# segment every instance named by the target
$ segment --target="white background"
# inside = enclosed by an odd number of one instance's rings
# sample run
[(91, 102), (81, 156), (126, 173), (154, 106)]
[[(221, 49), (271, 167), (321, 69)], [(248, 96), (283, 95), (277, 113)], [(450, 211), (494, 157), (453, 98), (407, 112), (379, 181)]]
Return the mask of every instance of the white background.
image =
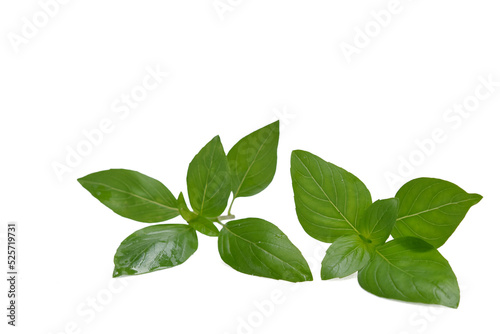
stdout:
[[(358, 29), (378, 29), (371, 12), (388, 9), (390, 1), (306, 1), (222, 0), (231, 9), (221, 14), (214, 8), (213, 1), (67, 1), (44, 23), (39, 1), (2, 1), (0, 8), (1, 167), (0, 186), (2, 252), (5, 252), (5, 225), (12, 220), (19, 223), (19, 327), (9, 329), (2, 311), (2, 334), (7, 327), (10, 333), (305, 333), (429, 333), (490, 332), (499, 327), (498, 252), (499, 220), (498, 161), (500, 89), (497, 85), (465, 118), (446, 110), (465, 101), (472, 103), (482, 78), (500, 82), (499, 5), (496, 1), (400, 1), (399, 12), (347, 61), (340, 45), (354, 44)], [(77, 178), (96, 171), (112, 168), (134, 169), (165, 182), (175, 195), (185, 190), (186, 169), (193, 155), (215, 135), (220, 134), (226, 151), (244, 135), (278, 118), (282, 120), (277, 174), (271, 186), (255, 197), (236, 200), (233, 212), (239, 217), (262, 217), (278, 225), (309, 259), (316, 281), (296, 285), (237, 273), (222, 262), (217, 252), (216, 239), (200, 236), (200, 248), (187, 262), (179, 267), (125, 280), (127, 284), (111, 279), (114, 250), (127, 235), (146, 225), (120, 217), (104, 207), (76, 182)], [(482, 194), (485, 198), (471, 210), (450, 240), (440, 250), (455, 270), (462, 292), (458, 310), (396, 302), (375, 297), (361, 289), (354, 278), (321, 282), (318, 267), (326, 246), (306, 235), (295, 216), (289, 169), (289, 157), (292, 149), (306, 149), (354, 173), (366, 183), (374, 199), (391, 197), (402, 183), (419, 176), (439, 177), (454, 182), (467, 191)], [(111, 119), (114, 128), (59, 180), (53, 168), (55, 163), (65, 164), (66, 154), (86, 140), (83, 132), (97, 128), (103, 119)], [(158, 68), (170, 75), (125, 117), (112, 107), (123, 96), (140, 86), (149, 68)], [(394, 187), (387, 181), (388, 171), (397, 175), (401, 159), (414, 161)], [(442, 133), (441, 142), (427, 145), (427, 154), (421, 153), (415, 141), (427, 142), (438, 128)], [(26, 20), (33, 22), (33, 15), (42, 26), (26, 38)], [(7, 304), (5, 279), (0, 285), (1, 305)], [(270, 297), (280, 295), (279, 302), (269, 306)], [(268, 305), (265, 313), (255, 303)]]

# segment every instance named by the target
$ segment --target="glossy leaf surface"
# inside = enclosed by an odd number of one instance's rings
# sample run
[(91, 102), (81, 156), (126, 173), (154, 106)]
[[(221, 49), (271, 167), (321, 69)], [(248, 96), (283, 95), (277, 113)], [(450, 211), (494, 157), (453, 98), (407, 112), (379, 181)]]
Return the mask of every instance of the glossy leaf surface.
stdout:
[(264, 190), (271, 182), (276, 172), (277, 158), (277, 150), (279, 138), (279, 122), (276, 121), (246, 136), (233, 146), (227, 155), (232, 179), (232, 189), (234, 198), (252, 196)]
[(312, 280), (312, 275), (306, 261), (300, 252), (280, 229), (271, 223), (261, 219), (255, 218), (247, 218), (228, 222), (221, 230), (218, 242), (219, 252), (223, 261), (236, 270), (247, 274), (295, 282), (308, 281)]
[(368, 244), (355, 234), (349, 234), (336, 239), (328, 249), (322, 262), (321, 273), (321, 278), (324, 280), (335, 278), (340, 278), (348, 276), (363, 268), (369, 261), (371, 256), (370, 253), (371, 251)]
[(359, 230), (362, 236), (369, 240), (376, 246), (383, 244), (389, 237), (394, 226), (398, 212), (398, 204), (399, 200), (396, 198), (389, 198), (391, 199), (379, 200), (370, 205), (367, 210), (363, 213), (361, 221), (359, 225)]
[(111, 169), (90, 174), (77, 180), (80, 184), (102, 203), (121, 216), (142, 222), (150, 223), (161, 222), (176, 217), (179, 213), (177, 201), (167, 187), (157, 180), (135, 171), (123, 169)]
[(397, 192), (396, 196), (400, 201), (398, 217), (392, 233), (395, 238), (406, 236), (412, 236), (417, 237), (427, 242), (437, 248), (444, 244), (461, 222), (470, 208), (481, 200), (483, 196), (476, 194), (469, 194), (451, 182), (433, 178), (419, 178), (408, 182)]
[(417, 238), (411, 237), (402, 237), (391, 241), (377, 248), (371, 262), (358, 273), (358, 281), (362, 288), (378, 296), (398, 300), (431, 304), (438, 304), (454, 308), (458, 307), (460, 294), (456, 278), (447, 260), (431, 245)]
[(189, 166), (187, 176), (187, 184), (189, 199), (194, 212), (205, 217), (216, 217), (220, 215), (226, 207), (231, 190), (231, 181), (227, 159), (222, 145), (219, 136), (216, 136), (205, 146), (200, 151), (193, 159)]
[(138, 275), (172, 267), (183, 263), (197, 250), (198, 242), (195, 230), (188, 225), (174, 224), (160, 224), (144, 228), (133, 233), (122, 242), (117, 251), (114, 258), (115, 268), (113, 275), (115, 277), (129, 275)]
[(302, 151), (293, 151), (291, 159), (291, 174), (297, 215), (300, 222), (306, 232), (313, 237), (321, 241), (332, 242), (338, 237), (348, 234), (359, 233), (358, 229), (361, 216), (371, 203), (371, 195), (365, 185), (354, 175), (308, 152)]

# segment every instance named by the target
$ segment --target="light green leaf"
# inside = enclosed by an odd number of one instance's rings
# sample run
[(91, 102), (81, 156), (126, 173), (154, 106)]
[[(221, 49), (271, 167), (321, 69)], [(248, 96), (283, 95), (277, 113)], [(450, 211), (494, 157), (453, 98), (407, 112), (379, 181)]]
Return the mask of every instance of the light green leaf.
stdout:
[(279, 121), (276, 121), (242, 138), (239, 142), (235, 144), (228, 154), (228, 159), (232, 180), (232, 184), (233, 198), (252, 196), (264, 190), (271, 182), (275, 174), (277, 162), (277, 151), (279, 136)]
[(306, 232), (318, 240), (331, 243), (338, 237), (348, 234), (359, 233), (358, 226), (361, 220), (361, 216), (371, 203), (371, 195), (367, 188), (357, 177), (341, 168), (327, 162), (308, 152), (296, 150), (292, 152), (291, 163), (291, 174), (297, 215), (300, 222)]
[(348, 276), (363, 268), (369, 261), (371, 256), (370, 254), (371, 250), (368, 244), (355, 234), (351, 234), (337, 238), (328, 249), (322, 262), (321, 273), (321, 278), (324, 280), (335, 278), (340, 278)]
[(461, 222), (470, 208), (481, 200), (483, 196), (476, 194), (469, 194), (451, 182), (433, 178), (419, 178), (408, 182), (397, 192), (396, 196), (400, 201), (398, 217), (392, 233), (395, 238), (406, 236), (415, 236), (427, 242), (437, 248), (444, 244)]
[(226, 207), (231, 190), (231, 181), (227, 159), (219, 136), (215, 136), (205, 147), (204, 146), (191, 162), (188, 169), (187, 178), (187, 184), (189, 199), (193, 210), (199, 215), (212, 218), (220, 215)]
[(176, 217), (179, 213), (177, 202), (176, 198), (172, 194), (162, 183), (157, 180), (135, 171), (123, 169), (111, 169), (90, 174), (77, 180), (80, 184), (102, 203), (121, 216), (142, 222), (150, 223), (161, 222)]
[(129, 275), (137, 275), (151, 272), (172, 267), (183, 263), (197, 250), (198, 242), (195, 230), (188, 225), (174, 224), (160, 224), (147, 227), (137, 231), (132, 234), (123, 241), (116, 252), (114, 260), (115, 266), (113, 277)]
[(184, 197), (181, 192), (178, 199), (180, 213), (184, 220), (192, 227), (199, 232), (209, 236), (219, 236), (219, 231), (212, 221), (189, 210), (185, 201)]
[(300, 252), (280, 229), (271, 223), (261, 219), (255, 218), (248, 218), (229, 222), (221, 230), (218, 242), (219, 253), (223, 261), (237, 271), (248, 274), (276, 279), (280, 279), (292, 282), (312, 281), (312, 275), (306, 261)]
[(411, 237), (402, 237), (391, 241), (377, 248), (371, 262), (358, 273), (358, 281), (362, 288), (369, 292), (381, 297), (411, 302), (416, 302), (430, 304), (438, 304), (454, 308), (458, 307), (460, 294), (457, 280), (447, 260), (431, 245), (417, 238)]
[(389, 237), (394, 226), (398, 212), (398, 206), (399, 200), (396, 198), (389, 198), (391, 199), (379, 200), (370, 205), (363, 215), (359, 228), (361, 235), (370, 241), (376, 246), (383, 244)]

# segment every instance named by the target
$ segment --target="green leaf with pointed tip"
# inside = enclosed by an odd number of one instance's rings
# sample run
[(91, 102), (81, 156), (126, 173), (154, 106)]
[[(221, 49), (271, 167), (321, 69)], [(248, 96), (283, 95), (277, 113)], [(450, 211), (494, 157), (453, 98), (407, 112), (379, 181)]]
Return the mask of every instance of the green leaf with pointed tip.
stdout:
[(184, 197), (181, 192), (178, 199), (180, 213), (184, 220), (192, 227), (199, 232), (208, 236), (219, 236), (219, 231), (213, 222), (204, 217), (197, 214), (189, 210), (185, 201)]
[(308, 264), (300, 252), (280, 229), (271, 223), (261, 219), (255, 218), (244, 219), (231, 221), (224, 225), (220, 233), (218, 244), (219, 253), (223, 261), (237, 271), (248, 274), (293, 282), (312, 281), (312, 276)]
[(457, 280), (447, 260), (431, 245), (417, 238), (411, 237), (402, 237), (391, 241), (377, 248), (375, 254), (369, 264), (358, 273), (358, 281), (362, 288), (371, 293), (381, 297), (411, 302), (443, 305), (448, 307), (457, 308), (459, 303), (460, 294)]
[(84, 177), (78, 179), (78, 182), (103, 204), (121, 216), (141, 222), (150, 223), (161, 222), (176, 217), (179, 213), (177, 201), (167, 187), (157, 180), (135, 171), (123, 169), (111, 169), (90, 174)]
[(419, 238), (438, 248), (445, 243), (455, 230), (463, 219), (470, 208), (481, 200), (483, 196), (476, 194), (469, 194), (451, 182), (433, 178), (417, 178), (403, 185), (395, 196), (400, 200), (398, 217), (392, 233), (393, 237), (412, 236)]
[(371, 249), (368, 243), (363, 240), (356, 234), (352, 234), (338, 237), (328, 249), (322, 262), (321, 273), (321, 278), (324, 280), (335, 278), (340, 278), (348, 276), (363, 268), (369, 262), (371, 255)]
[(187, 176), (187, 184), (189, 199), (193, 210), (198, 214), (205, 217), (216, 217), (220, 215), (226, 207), (231, 190), (231, 181), (227, 159), (219, 136), (216, 136), (205, 146), (200, 151), (193, 159), (189, 166)]
[(173, 267), (183, 263), (197, 250), (198, 242), (195, 230), (188, 225), (174, 224), (160, 224), (147, 227), (137, 231), (132, 234), (123, 241), (116, 252), (114, 260), (115, 266), (113, 277), (142, 274)]
[(279, 136), (279, 121), (276, 121), (246, 136), (233, 146), (228, 154), (228, 159), (232, 181), (232, 189), (234, 198), (252, 196), (264, 190), (271, 182), (275, 174), (277, 163), (277, 151)]
[(344, 235), (359, 233), (358, 229), (362, 213), (371, 205), (371, 195), (367, 188), (357, 177), (341, 168), (323, 160), (317, 156), (305, 151), (296, 150), (292, 152), (291, 161), (291, 173), (297, 216), (302, 226), (307, 233), (318, 240), (331, 243), (337, 238)]
[(379, 200), (370, 205), (363, 215), (359, 227), (360, 234), (367, 239), (373, 242), (373, 246), (377, 246), (383, 244), (389, 237), (393, 228), (397, 217), (399, 201), (397, 198), (389, 198), (391, 199)]

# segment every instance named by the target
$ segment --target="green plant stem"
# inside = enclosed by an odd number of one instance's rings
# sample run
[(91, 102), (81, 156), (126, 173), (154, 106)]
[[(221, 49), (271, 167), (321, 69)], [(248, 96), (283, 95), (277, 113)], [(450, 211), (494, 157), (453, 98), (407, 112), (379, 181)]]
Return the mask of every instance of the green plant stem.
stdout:
[(228, 212), (228, 216), (231, 216), (231, 210), (233, 205), (236, 198), (237, 197), (233, 197), (233, 198), (229, 207)]
[(225, 215), (217, 217), (218, 222), (219, 221), (230, 220), (235, 219), (235, 215), (229, 214), (227, 215)]

